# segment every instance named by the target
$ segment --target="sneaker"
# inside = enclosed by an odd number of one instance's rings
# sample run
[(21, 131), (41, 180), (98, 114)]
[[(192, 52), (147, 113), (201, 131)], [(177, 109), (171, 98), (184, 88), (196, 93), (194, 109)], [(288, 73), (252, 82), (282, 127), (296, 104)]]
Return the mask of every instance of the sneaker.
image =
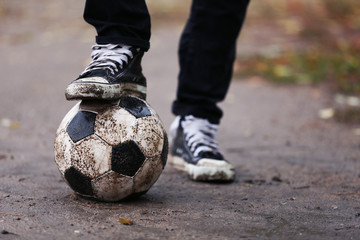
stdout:
[(232, 164), (229, 163), (218, 150), (218, 144), (216, 138), (216, 133), (218, 128), (218, 124), (211, 124), (208, 120), (189, 116), (182, 117), (178, 116), (172, 124), (170, 128), (169, 136), (170, 140), (170, 151), (169, 164), (178, 169), (187, 172), (188, 176), (193, 180), (200, 181), (233, 181), (235, 177), (235, 170)]
[(92, 61), (80, 76), (70, 84), (68, 86), (65, 92), (66, 100), (73, 100), (92, 99), (95, 100), (115, 100), (125, 95), (131, 95), (145, 100), (146, 96), (146, 80), (142, 73), (141, 60), (144, 52), (139, 49), (126, 45), (116, 44), (109, 44), (105, 45), (94, 45), (92, 48), (92, 53), (91, 55)]

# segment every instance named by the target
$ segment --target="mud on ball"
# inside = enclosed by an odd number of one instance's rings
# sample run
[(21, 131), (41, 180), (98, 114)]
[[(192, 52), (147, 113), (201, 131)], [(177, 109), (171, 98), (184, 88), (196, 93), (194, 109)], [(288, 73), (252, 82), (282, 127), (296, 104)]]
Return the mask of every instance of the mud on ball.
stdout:
[(117, 201), (133, 195), (139, 195), (148, 191), (160, 175), (166, 163), (167, 158), (168, 144), (167, 136), (159, 117), (153, 109), (144, 101), (138, 98), (126, 96), (115, 102), (110, 103), (90, 102), (81, 102), (77, 104), (69, 111), (60, 124), (56, 134), (54, 150), (55, 154), (55, 161), (62, 176), (69, 186), (78, 194), (106, 201)]

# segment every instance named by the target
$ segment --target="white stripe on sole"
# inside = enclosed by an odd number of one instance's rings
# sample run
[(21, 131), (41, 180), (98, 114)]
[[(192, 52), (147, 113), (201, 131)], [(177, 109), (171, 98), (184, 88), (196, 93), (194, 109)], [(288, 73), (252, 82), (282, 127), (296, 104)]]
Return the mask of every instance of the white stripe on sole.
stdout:
[[(108, 99), (106, 100), (117, 99), (126, 95), (131, 95), (136, 97), (143, 98), (146, 96), (146, 87), (133, 83), (108, 84), (97, 82), (82, 81), (80, 82), (74, 82), (68, 86), (65, 92), (66, 97), (68, 100), (77, 99)], [(91, 80), (95, 81), (95, 78), (91, 78)]]
[(225, 161), (210, 159), (200, 159), (197, 165), (190, 164), (185, 161), (180, 157), (176, 156), (169, 155), (168, 163), (177, 169), (186, 172), (192, 180), (201, 181), (230, 181), (234, 180), (235, 176), (235, 170), (233, 166), (229, 163)]

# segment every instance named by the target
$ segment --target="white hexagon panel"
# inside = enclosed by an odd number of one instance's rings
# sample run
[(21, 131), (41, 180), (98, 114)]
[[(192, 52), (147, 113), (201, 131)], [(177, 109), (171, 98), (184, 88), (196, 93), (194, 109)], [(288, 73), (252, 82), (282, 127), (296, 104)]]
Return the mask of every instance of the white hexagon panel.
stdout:
[(94, 178), (100, 176), (110, 170), (111, 146), (110, 146), (96, 136), (96, 135), (92, 135), (78, 142), (73, 149), (74, 154), (72, 160), (72, 166), (80, 170), (85, 175), (91, 177), (89, 178)]
[(101, 113), (97, 116), (95, 124), (95, 134), (97, 135), (106, 142), (110, 145), (114, 146), (119, 144), (134, 137), (136, 129), (136, 118), (127, 111), (119, 107), (112, 107)]
[(156, 118), (151, 116), (152, 117), (148, 117), (142, 118), (137, 120), (137, 125), (136, 134), (134, 137), (134, 139), (138, 144), (144, 153), (148, 157), (153, 157), (161, 154), (163, 148), (164, 142), (164, 134), (162, 126), (160, 121)]
[(94, 196), (100, 200), (109, 201), (117, 201), (122, 199), (132, 194), (133, 192), (133, 179), (130, 177), (122, 175), (112, 171), (111, 171), (99, 177), (92, 180), (93, 192)]

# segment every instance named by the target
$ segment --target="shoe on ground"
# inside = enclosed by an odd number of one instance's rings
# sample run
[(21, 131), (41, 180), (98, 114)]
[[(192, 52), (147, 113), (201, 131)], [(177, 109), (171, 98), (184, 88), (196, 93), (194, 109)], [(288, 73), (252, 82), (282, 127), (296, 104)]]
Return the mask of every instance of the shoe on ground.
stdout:
[(145, 100), (146, 98), (146, 80), (142, 73), (141, 60), (144, 52), (137, 48), (125, 45), (117, 44), (107, 44), (105, 45), (95, 45), (92, 47), (91, 62), (81, 75), (66, 88), (65, 95), (67, 100), (81, 100), (85, 99), (94, 100), (116, 100), (125, 95), (135, 96)]
[(187, 173), (190, 179), (197, 181), (220, 182), (229, 182), (234, 180), (235, 176), (235, 170), (233, 165), (224, 159), (223, 155), (219, 152), (216, 137), (216, 133), (218, 128), (218, 124), (211, 124), (208, 120), (189, 116), (182, 117), (178, 116), (171, 125), (169, 133), (170, 143), (170, 154), (168, 163), (174, 167)]

